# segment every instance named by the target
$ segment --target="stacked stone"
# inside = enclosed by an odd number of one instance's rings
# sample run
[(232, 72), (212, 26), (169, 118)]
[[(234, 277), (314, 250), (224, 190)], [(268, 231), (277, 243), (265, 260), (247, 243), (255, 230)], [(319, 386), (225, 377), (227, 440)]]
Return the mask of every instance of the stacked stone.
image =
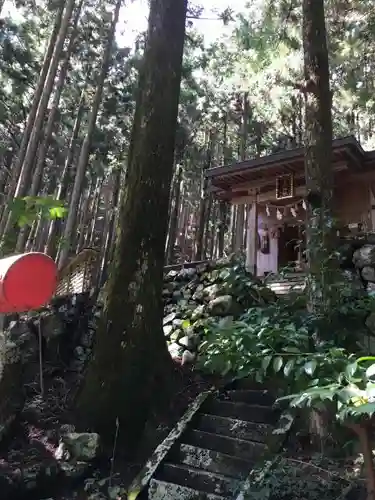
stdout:
[(165, 304), (163, 326), (170, 353), (173, 358), (180, 357), (186, 350), (194, 354), (197, 351), (203, 335), (203, 324), (206, 320), (217, 322), (240, 317), (249, 307), (261, 306), (276, 300), (274, 293), (259, 280), (245, 270), (243, 266), (237, 265), (229, 260), (224, 259), (215, 263), (202, 264), (196, 267), (169, 271), (165, 276), (163, 294)]

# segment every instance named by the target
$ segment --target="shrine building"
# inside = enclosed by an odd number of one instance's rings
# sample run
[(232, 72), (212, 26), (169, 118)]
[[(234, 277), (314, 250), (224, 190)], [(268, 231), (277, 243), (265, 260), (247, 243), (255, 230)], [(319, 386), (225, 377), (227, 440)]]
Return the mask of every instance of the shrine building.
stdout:
[[(245, 205), (247, 212), (246, 262), (249, 270), (260, 277), (269, 274), (278, 274), (285, 266), (302, 272), (304, 268), (304, 229), (306, 213), (305, 198), (306, 194), (304, 156), (304, 147), (249, 160), (243, 161), (234, 164), (212, 168), (206, 171), (208, 189), (217, 199), (226, 201), (234, 205)], [(352, 136), (334, 140), (332, 145), (333, 153), (334, 188), (334, 217), (339, 223), (339, 227), (355, 232), (359, 230), (367, 232), (375, 231), (375, 151), (365, 152), (357, 140)]]

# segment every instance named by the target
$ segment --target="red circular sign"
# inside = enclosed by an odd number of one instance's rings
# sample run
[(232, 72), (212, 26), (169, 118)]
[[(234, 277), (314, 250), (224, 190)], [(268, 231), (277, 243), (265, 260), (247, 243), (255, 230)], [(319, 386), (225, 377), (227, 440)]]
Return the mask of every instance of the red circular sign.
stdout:
[(48, 303), (56, 289), (57, 281), (57, 268), (55, 262), (50, 257), (45, 254), (37, 252), (22, 254), (9, 257), (0, 260), (0, 313), (25, 312), (33, 309), (37, 309)]

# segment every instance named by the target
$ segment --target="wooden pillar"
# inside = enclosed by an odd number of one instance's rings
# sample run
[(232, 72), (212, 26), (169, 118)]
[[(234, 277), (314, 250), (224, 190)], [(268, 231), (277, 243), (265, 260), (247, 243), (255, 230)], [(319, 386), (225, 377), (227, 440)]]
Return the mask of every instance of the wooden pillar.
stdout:
[(247, 231), (246, 254), (246, 269), (250, 272), (256, 275), (257, 271), (257, 262), (258, 240), (258, 210), (256, 198), (248, 209), (248, 219), (247, 217), (248, 224)]

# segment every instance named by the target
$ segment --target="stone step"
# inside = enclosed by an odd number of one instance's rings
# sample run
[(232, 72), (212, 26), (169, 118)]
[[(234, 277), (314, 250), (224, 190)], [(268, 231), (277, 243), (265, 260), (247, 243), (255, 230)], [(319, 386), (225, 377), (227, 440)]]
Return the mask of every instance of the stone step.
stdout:
[(240, 402), (252, 405), (272, 406), (275, 402), (275, 398), (266, 390), (262, 390), (236, 389), (224, 391), (219, 395), (218, 399), (221, 400), (235, 402)]
[(233, 418), (237, 418), (241, 420), (258, 423), (265, 423), (270, 424), (275, 422), (276, 413), (270, 406), (256, 405), (251, 405), (244, 403), (225, 401), (221, 401), (217, 400), (206, 401), (202, 406), (202, 412), (217, 416), (221, 416)]
[(299, 279), (294, 280), (276, 281), (267, 283), (268, 288), (269, 288), (277, 295), (284, 295), (288, 294), (292, 292), (297, 293), (302, 293), (305, 289), (306, 285), (305, 280)]
[(212, 433), (205, 432), (197, 430), (189, 430), (182, 436), (182, 443), (208, 449), (245, 460), (251, 462), (253, 462), (259, 458), (265, 449), (265, 443), (253, 442), (241, 439), (237, 439)]
[(236, 479), (228, 477), (218, 474), (188, 466), (179, 464), (165, 463), (157, 473), (155, 479), (184, 486), (201, 492), (224, 496), (233, 496), (238, 489), (242, 482)]
[(277, 281), (290, 280), (302, 280), (307, 278), (307, 274), (305, 272), (301, 271), (290, 271), (288, 272), (286, 271), (281, 274), (269, 274), (264, 281), (268, 283), (269, 282)]
[(181, 485), (155, 479), (151, 479), (148, 494), (149, 500), (227, 500), (227, 497), (206, 493)]
[(206, 432), (219, 434), (224, 436), (263, 443), (266, 441), (267, 437), (272, 430), (272, 426), (264, 424), (250, 422), (234, 418), (224, 417), (206, 414), (200, 414), (196, 420), (195, 429)]
[(228, 476), (239, 479), (245, 479), (248, 475), (253, 464), (250, 462), (237, 457), (215, 451), (211, 449), (204, 448), (187, 444), (182, 444), (174, 450), (168, 458), (170, 462), (181, 464)]
[(250, 390), (259, 391), (263, 392), (268, 390), (268, 387), (264, 384), (257, 382), (252, 378), (247, 377), (245, 378), (240, 378), (233, 381), (230, 385), (230, 389), (237, 390)]
[(250, 379), (233, 381), (228, 389), (211, 395), (204, 403), (186, 430), (172, 448), (154, 475), (149, 485), (148, 498), (152, 500), (221, 500), (234, 498), (241, 486), (248, 476), (255, 462), (261, 459), (266, 449), (266, 440), (279, 413), (277, 409), (272, 407), (275, 397), (264, 387)]

